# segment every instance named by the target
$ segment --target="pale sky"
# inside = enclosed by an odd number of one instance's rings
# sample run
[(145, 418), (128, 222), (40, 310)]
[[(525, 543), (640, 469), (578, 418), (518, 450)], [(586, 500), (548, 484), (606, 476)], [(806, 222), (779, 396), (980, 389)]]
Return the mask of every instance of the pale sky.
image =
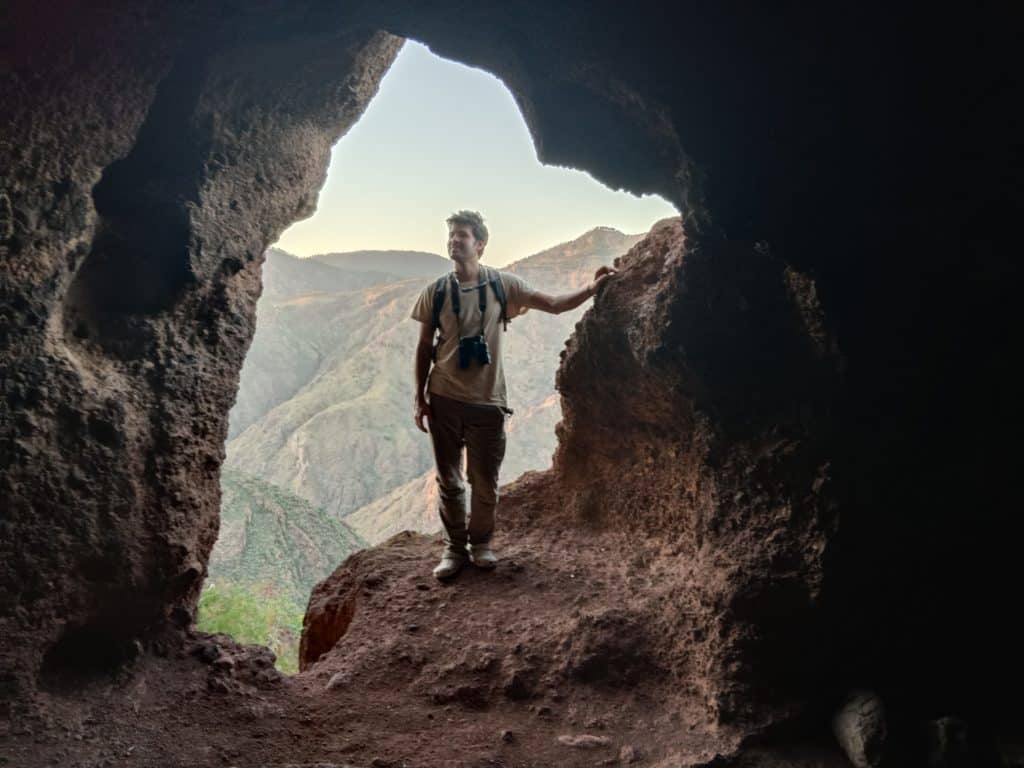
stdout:
[(420, 43), (408, 41), (383, 79), (379, 91), (359, 121), (333, 148), (326, 184), (320, 192), (316, 214), (289, 227), (275, 246), (298, 256), (368, 249), (420, 250), (446, 255), (446, 219), (453, 211), (465, 208), (482, 212), (491, 236), (484, 255), (485, 263), (499, 267), (575, 237), (597, 226), (610, 226), (628, 234), (646, 232), (654, 222), (678, 212), (658, 195), (637, 196), (608, 189), (583, 172), (540, 165), (526, 126), (510, 92), (494, 75), (437, 57)]

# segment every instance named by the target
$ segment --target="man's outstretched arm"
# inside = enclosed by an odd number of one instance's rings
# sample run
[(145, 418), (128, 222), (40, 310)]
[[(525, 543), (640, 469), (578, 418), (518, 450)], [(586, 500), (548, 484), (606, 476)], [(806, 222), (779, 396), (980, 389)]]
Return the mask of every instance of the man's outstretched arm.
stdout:
[(417, 426), (422, 432), (428, 432), (428, 428), (424, 426), (424, 416), (428, 421), (431, 417), (430, 409), (425, 396), (425, 391), (427, 379), (432, 360), (434, 330), (431, 324), (426, 322), (421, 322), (420, 334), (415, 353), (415, 380), (414, 419)]
[(558, 314), (574, 309), (597, 293), (599, 286), (617, 272), (611, 267), (603, 266), (595, 272), (594, 280), (579, 290), (572, 292), (555, 296), (536, 291), (523, 298), (525, 308), (537, 309), (552, 314)]

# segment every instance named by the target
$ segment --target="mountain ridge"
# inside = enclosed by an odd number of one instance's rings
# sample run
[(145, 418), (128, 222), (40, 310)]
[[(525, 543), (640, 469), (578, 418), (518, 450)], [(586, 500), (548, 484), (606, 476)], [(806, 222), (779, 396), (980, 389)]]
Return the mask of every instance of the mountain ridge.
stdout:
[(410, 277), (427, 277), (443, 274), (448, 268), (449, 260), (438, 254), (422, 251), (394, 249), (364, 250), (322, 253), (308, 257), (310, 260), (337, 268), (355, 271), (368, 271), (367, 261), (371, 263), (374, 271), (388, 273), (399, 279)]

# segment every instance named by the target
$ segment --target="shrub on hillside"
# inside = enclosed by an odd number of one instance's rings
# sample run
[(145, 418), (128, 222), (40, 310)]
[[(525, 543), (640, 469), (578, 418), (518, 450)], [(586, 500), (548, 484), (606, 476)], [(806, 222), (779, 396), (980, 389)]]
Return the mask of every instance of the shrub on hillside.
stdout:
[(272, 584), (243, 585), (209, 582), (205, 587), (199, 600), (198, 627), (201, 631), (227, 633), (240, 643), (255, 643), (268, 646), (277, 656), (277, 669), (288, 674), (297, 672), (298, 646), (304, 612), (303, 608), (279, 593)]

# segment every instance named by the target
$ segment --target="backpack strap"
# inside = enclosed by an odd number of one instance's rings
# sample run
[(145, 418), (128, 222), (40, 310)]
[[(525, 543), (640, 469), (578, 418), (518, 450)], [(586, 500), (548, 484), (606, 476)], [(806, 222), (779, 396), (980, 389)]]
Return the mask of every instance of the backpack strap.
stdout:
[[(433, 323), (432, 330), (436, 335), (440, 328), (440, 317), (444, 302), (445, 296), (445, 288), (449, 277), (447, 274), (437, 279), (435, 283), (433, 297)], [(437, 352), (439, 344), (439, 339), (436, 339), (432, 348), (431, 358), (436, 364), (437, 358)]]
[(478, 304), (480, 315), (480, 336), (484, 336), (485, 328), (487, 293), (487, 285), (486, 280), (480, 283), (478, 289)]
[(448, 280), (451, 286), (451, 306), (452, 312), (455, 317), (457, 327), (459, 326), (461, 309), (460, 296), (460, 288), (455, 273), (453, 272), (448, 275)]
[(433, 300), (433, 330), (436, 331), (440, 328), (440, 317), (444, 302), (446, 285), (450, 276), (447, 274), (437, 279), (434, 287)]
[(497, 270), (492, 270), (486, 267), (487, 271), (487, 276), (500, 304), (501, 310), (501, 319), (503, 323), (504, 330), (507, 331), (509, 321), (507, 309), (507, 301), (504, 287)]

